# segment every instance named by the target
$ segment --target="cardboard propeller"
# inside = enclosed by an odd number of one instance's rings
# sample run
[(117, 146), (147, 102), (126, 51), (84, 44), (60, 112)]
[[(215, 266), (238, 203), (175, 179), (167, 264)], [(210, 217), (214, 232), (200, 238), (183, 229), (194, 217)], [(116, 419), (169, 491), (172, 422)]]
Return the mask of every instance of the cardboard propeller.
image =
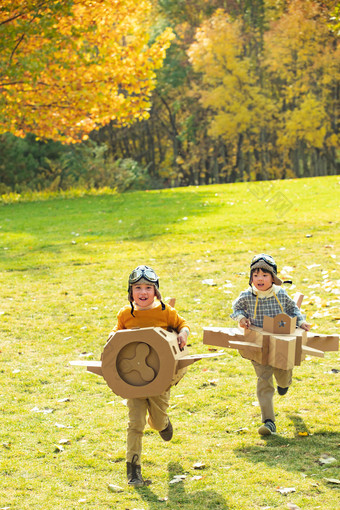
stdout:
[(307, 332), (300, 328), (296, 328), (296, 318), (291, 318), (286, 314), (282, 313), (273, 318), (264, 316), (263, 328), (252, 327), (248, 329), (238, 328), (204, 328), (203, 339), (204, 344), (237, 349), (244, 358), (252, 360), (263, 365), (268, 365), (285, 370), (293, 368), (296, 365), (300, 365), (307, 355), (320, 357), (324, 357), (324, 351), (339, 351), (339, 335), (324, 335)]
[(177, 339), (177, 333), (167, 331), (159, 327), (144, 328), (118, 331), (112, 335), (104, 348), (100, 361), (71, 361), (70, 364), (76, 366), (86, 366), (87, 370), (103, 377), (108, 385), (114, 393), (124, 398), (144, 398), (159, 395), (173, 385), (178, 383), (187, 370), (187, 366), (201, 359), (216, 357), (224, 353), (189, 354), (186, 346), (180, 351)]

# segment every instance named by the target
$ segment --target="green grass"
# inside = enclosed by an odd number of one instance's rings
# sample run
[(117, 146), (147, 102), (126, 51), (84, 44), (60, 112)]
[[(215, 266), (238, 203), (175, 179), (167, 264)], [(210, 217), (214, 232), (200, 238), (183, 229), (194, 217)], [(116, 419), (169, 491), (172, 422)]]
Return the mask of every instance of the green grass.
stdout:
[[(340, 479), (340, 429), (339, 374), (330, 371), (340, 368), (340, 353), (326, 353), (324, 359), (314, 358), (295, 368), (292, 388), (285, 397), (275, 397), (278, 435), (266, 440), (257, 435), (260, 418), (255, 395), (255, 376), (250, 362), (241, 358), (237, 351), (227, 350), (224, 357), (195, 363), (172, 393), (170, 415), (176, 432), (171, 443), (163, 443), (156, 432), (146, 429), (143, 446), (143, 475), (154, 480), (151, 486), (135, 490), (125, 485), (125, 434), (128, 413), (120, 397), (114, 395), (102, 379), (68, 363), (85, 353), (98, 360), (119, 309), (127, 302), (127, 276), (140, 262), (149, 264), (159, 273), (162, 297), (176, 297), (176, 308), (191, 323), (190, 352), (208, 352), (202, 341), (202, 327), (235, 325), (229, 317), (232, 301), (247, 285), (249, 262), (256, 252), (272, 253), (285, 277), (291, 276), (295, 286), (288, 293), (302, 292), (305, 296), (302, 309), (317, 332), (338, 334), (340, 291), (339, 215), (340, 177), (327, 177), (311, 179), (209, 186), (123, 194), (87, 194), (77, 197), (32, 197), (28, 200), (4, 197), (0, 212), (1, 323), (0, 368), (1, 381), (0, 398), (0, 508), (45, 510), (106, 509), (182, 510), (285, 509), (290, 502), (304, 509), (340, 509), (340, 488), (325, 479)], [(322, 467), (317, 461), (323, 453), (336, 457), (336, 462)], [(175, 474), (187, 474), (183, 483), (168, 484)], [(297, 490), (285, 496), (275, 490), (280, 486)], [(110, 492), (109, 484), (122, 486), (123, 492)], [(63, 451), (57, 451), (61, 439), (68, 439)], [(202, 470), (193, 469), (196, 461), (206, 464)], [(214, 286), (202, 283), (212, 278)]]

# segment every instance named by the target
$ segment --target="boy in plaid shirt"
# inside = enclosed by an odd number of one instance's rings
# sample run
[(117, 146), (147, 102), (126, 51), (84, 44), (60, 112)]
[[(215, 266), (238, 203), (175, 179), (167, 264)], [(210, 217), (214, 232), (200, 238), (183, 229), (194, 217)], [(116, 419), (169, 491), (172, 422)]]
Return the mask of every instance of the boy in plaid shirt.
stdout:
[[(274, 317), (278, 314), (283, 312), (292, 317), (297, 317), (297, 326), (307, 331), (310, 329), (296, 304), (281, 287), (282, 282), (277, 275), (277, 266), (272, 256), (261, 254), (254, 257), (250, 265), (249, 289), (243, 291), (233, 303), (233, 312), (230, 317), (239, 322), (239, 326), (243, 328), (249, 328), (250, 326), (263, 327), (263, 320), (264, 316)], [(286, 394), (292, 381), (292, 369), (284, 370), (260, 364), (252, 360), (257, 377), (257, 395), (260, 406), (263, 423), (258, 431), (260, 435), (269, 435), (276, 432), (273, 398), (274, 394), (273, 374), (276, 380), (278, 393), (282, 396)]]

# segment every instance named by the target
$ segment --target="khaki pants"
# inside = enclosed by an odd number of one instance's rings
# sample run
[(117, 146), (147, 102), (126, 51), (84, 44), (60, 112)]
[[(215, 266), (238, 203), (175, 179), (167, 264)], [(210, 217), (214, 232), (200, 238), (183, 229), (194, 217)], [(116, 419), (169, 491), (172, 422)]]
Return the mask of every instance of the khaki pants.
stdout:
[(166, 411), (169, 405), (170, 395), (170, 389), (158, 396), (145, 398), (135, 398), (127, 400), (127, 406), (129, 410), (129, 420), (127, 430), (127, 451), (126, 458), (127, 462), (132, 462), (132, 459), (136, 454), (138, 457), (136, 462), (136, 457), (134, 460), (137, 464), (141, 464), (142, 440), (143, 433), (146, 423), (146, 416), (148, 411), (148, 422), (151, 428), (160, 431), (167, 427), (169, 419)]
[(261, 365), (254, 361), (252, 361), (257, 377), (257, 397), (260, 405), (261, 411), (262, 423), (267, 419), (275, 420), (273, 398), (275, 390), (273, 382), (273, 374), (278, 386), (285, 388), (290, 386), (292, 381), (292, 369), (288, 370), (284, 370), (275, 368), (274, 367)]

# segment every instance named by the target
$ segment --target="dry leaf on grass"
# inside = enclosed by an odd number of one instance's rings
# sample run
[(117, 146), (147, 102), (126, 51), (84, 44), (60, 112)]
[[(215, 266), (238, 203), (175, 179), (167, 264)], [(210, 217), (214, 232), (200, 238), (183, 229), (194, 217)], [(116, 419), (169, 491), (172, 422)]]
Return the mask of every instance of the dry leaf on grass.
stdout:
[(210, 379), (212, 380), (208, 380), (208, 383), (212, 386), (217, 386), (219, 380), (217, 379)]
[(193, 465), (193, 469), (203, 469), (205, 468), (205, 464), (200, 462), (198, 462)]
[(173, 479), (169, 481), (169, 484), (175, 484), (183, 481), (187, 476), (188, 475), (175, 475)]
[(116, 493), (120, 493), (124, 491), (125, 490), (121, 487), (117, 485), (111, 484), (108, 485), (108, 490), (111, 492)]
[(236, 429), (234, 432), (240, 433), (244, 433), (248, 431), (249, 429), (247, 427), (243, 427), (243, 428)]
[(281, 493), (282, 495), (286, 495), (293, 492), (296, 492), (296, 489), (294, 488), (282, 488), (280, 487), (276, 489), (276, 491)]
[(336, 459), (333, 457), (327, 454), (321, 454), (320, 458), (318, 459), (318, 463), (321, 465), (325, 465), (332, 464), (336, 462)]
[(65, 428), (68, 429), (72, 429), (73, 427), (71, 426), (67, 426), (63, 424), (57, 423), (55, 423), (55, 425), (56, 427), (61, 429)]
[(60, 445), (68, 445), (70, 444), (70, 440), (66, 439), (60, 439), (59, 444)]
[(56, 410), (54, 409), (48, 408), (40, 409), (36, 406), (30, 410), (32, 411), (30, 412), (36, 412), (46, 414), (50, 414), (54, 412)]
[(330, 479), (328, 478), (324, 478), (325, 481), (329, 483), (334, 484), (340, 485), (340, 480), (331, 478)]
[(216, 286), (216, 283), (212, 280), (214, 279), (204, 279), (206, 280), (202, 280), (202, 284), (204, 284), (212, 286)]

